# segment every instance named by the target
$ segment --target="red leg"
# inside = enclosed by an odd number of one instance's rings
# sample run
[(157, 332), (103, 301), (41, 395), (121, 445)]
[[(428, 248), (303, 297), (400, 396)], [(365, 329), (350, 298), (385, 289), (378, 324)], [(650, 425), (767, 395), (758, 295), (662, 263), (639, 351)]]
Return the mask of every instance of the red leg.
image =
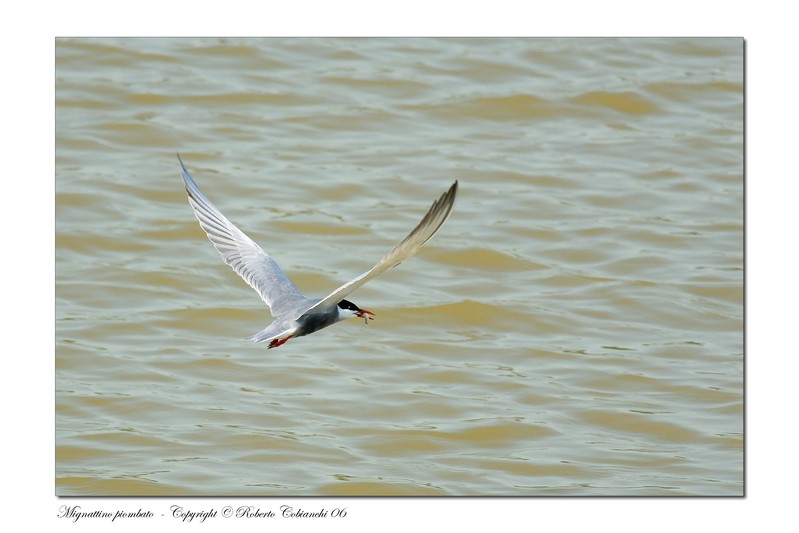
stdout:
[(291, 335), (283, 339), (275, 339), (271, 341), (268, 347), (268, 349), (275, 348), (280, 346), (289, 340), (289, 339), (293, 337)]

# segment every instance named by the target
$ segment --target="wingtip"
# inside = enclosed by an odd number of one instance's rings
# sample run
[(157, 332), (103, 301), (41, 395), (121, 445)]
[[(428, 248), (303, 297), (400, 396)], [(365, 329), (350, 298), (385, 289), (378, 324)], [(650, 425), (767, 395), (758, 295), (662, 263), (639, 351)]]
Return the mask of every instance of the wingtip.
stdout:
[(456, 179), (453, 183), (449, 189), (444, 195), (446, 198), (446, 196), (450, 196), (451, 198), (451, 202), (455, 203), (454, 202), (456, 197), (459, 189), (459, 181)]

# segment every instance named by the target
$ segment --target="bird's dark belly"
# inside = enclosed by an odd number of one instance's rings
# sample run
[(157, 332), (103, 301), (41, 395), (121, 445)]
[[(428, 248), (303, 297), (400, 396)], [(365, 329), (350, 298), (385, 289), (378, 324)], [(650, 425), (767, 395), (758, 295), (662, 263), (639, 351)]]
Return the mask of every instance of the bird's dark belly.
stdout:
[(302, 316), (298, 321), (301, 326), (300, 330), (294, 336), (301, 336), (309, 334), (331, 325), (336, 322), (336, 316), (331, 314), (323, 314), (311, 314)]

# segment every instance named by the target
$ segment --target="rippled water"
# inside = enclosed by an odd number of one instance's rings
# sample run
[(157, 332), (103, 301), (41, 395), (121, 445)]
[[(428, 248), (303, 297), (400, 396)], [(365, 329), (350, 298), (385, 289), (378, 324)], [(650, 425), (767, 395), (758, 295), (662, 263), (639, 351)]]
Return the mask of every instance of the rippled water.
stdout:
[[(743, 487), (743, 45), (741, 39), (61, 39), (56, 44), (56, 494), (78, 495), (741, 495)], [(178, 151), (204, 191), (227, 216), (272, 254), (307, 294), (319, 296), (367, 269), (417, 222), (434, 198), (457, 178), (462, 188), (451, 220), (420, 254), (354, 293), (350, 299), (378, 313), (369, 327), (352, 320), (270, 351), (242, 339), (264, 327), (271, 317), (257, 296), (221, 260), (196, 223), (179, 180)]]

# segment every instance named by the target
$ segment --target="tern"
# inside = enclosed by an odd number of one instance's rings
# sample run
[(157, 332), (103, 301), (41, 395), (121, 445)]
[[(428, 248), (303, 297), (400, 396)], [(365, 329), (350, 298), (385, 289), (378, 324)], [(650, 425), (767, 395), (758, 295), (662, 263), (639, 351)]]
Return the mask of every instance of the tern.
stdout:
[(351, 293), (369, 281), (414, 255), (440, 229), (451, 213), (458, 189), (458, 180), (454, 182), (448, 190), (437, 199), (416, 227), (369, 270), (337, 288), (322, 299), (307, 298), (289, 278), (270, 255), (232, 223), (217, 209), (198, 187), (178, 155), (182, 177), (188, 196), (188, 200), (201, 227), (226, 263), (254, 289), (269, 308), (274, 319), (267, 327), (246, 339), (258, 343), (269, 343), (268, 348), (277, 348), (292, 338), (310, 334), (345, 319), (355, 317), (363, 318), (365, 323), (373, 319), (374, 313), (345, 299)]

